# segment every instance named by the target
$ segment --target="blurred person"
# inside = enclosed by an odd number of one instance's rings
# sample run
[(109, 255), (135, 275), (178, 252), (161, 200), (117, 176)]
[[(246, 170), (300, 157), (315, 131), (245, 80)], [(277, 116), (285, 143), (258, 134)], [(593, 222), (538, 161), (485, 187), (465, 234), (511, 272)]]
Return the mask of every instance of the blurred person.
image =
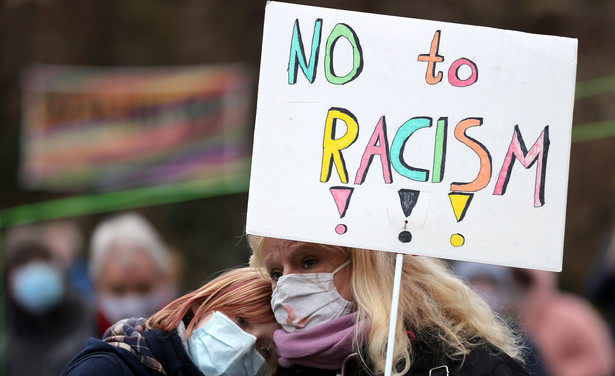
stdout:
[(469, 283), (470, 287), (487, 303), (494, 312), (505, 315), (515, 315), (515, 312), (509, 312), (515, 308), (511, 306), (514, 289), (514, 283), (512, 271), (508, 268), (504, 266), (459, 261), (453, 263), (453, 271)]
[(67, 271), (69, 281), (75, 288), (87, 301), (92, 302), (94, 294), (92, 284), (89, 278), (87, 262), (84, 254), (85, 242), (83, 233), (76, 221), (72, 220), (57, 220), (42, 224), (42, 237), (60, 263)]
[(615, 224), (609, 235), (603, 244), (602, 248), (598, 254), (589, 275), (588, 282), (588, 294), (590, 299), (596, 304), (603, 309), (608, 316), (612, 337), (615, 341)]
[(270, 303), (272, 290), (270, 283), (261, 278), (260, 273), (252, 268), (238, 268), (223, 274), (198, 289), (175, 300), (148, 319), (125, 319), (110, 327), (101, 340), (90, 338), (86, 348), (67, 365), (61, 376), (102, 376), (125, 375), (210, 376), (224, 375), (251, 376), (273, 373), (277, 359), (272, 333), (280, 327), (275, 320)]
[(8, 376), (35, 376), (58, 375), (66, 364), (84, 345), (89, 337), (97, 334), (93, 309), (70, 287), (65, 272), (46, 245), (37, 241), (23, 239), (9, 244), (5, 247), (4, 273), (6, 292), (5, 308), (6, 316), (6, 367)]
[(545, 367), (550, 374), (560, 376), (612, 376), (615, 372), (615, 347), (605, 322), (595, 309), (585, 300), (578, 296), (560, 291), (557, 286), (557, 278), (555, 273), (546, 271), (519, 269), (513, 269), (516, 281), (522, 288), (520, 295), (519, 310), (521, 322), (526, 331), (534, 340), (538, 349), (543, 357)]
[(86, 301), (91, 302), (93, 298), (93, 287), (89, 278), (87, 261), (85, 257), (85, 240), (82, 230), (76, 221), (67, 219), (60, 219), (51, 221), (15, 226), (5, 233), (4, 243), (7, 247), (17, 242), (24, 240), (38, 239), (47, 246), (57, 264), (66, 271), (69, 283), (84, 297)]
[(147, 317), (161, 308), (174, 298), (175, 288), (172, 269), (175, 265), (168, 249), (152, 226), (141, 216), (135, 213), (125, 213), (101, 222), (94, 231), (91, 241), (89, 266), (91, 278), (95, 289), (97, 310), (96, 315), (99, 334), (102, 335), (109, 326), (123, 318), (136, 317)]
[(510, 324), (513, 329), (522, 335), (525, 349), (526, 366), (532, 376), (544, 376), (548, 375), (542, 364), (543, 362), (539, 353), (532, 339), (529, 338), (519, 323), (519, 315), (516, 296), (516, 288), (513, 273), (510, 268), (503, 266), (469, 262), (456, 261), (452, 263), (453, 271), (468, 283), (471, 288), (487, 303), (494, 313), (498, 314)]

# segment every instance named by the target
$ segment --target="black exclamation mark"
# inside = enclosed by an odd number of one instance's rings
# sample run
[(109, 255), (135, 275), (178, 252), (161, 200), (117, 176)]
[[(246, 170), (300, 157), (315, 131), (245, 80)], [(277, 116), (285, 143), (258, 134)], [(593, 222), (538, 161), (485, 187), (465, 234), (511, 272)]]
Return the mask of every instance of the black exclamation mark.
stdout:
[[(419, 195), (420, 191), (414, 190), (404, 189), (400, 189), (398, 192), (403, 212), (406, 218), (410, 216), (417, 202)], [(400, 242), (405, 243), (409, 243), (412, 239), (412, 234), (406, 230), (408, 221), (406, 219), (403, 228), (404, 230), (399, 234), (398, 238)]]

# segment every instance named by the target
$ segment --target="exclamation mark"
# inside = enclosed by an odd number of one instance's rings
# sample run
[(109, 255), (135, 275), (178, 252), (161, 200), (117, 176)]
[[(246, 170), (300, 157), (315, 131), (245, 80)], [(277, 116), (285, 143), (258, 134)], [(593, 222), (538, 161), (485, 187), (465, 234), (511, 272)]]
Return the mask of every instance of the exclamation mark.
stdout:
[[(330, 191), (335, 201), (340, 217), (340, 219), (344, 217), (348, 208), (350, 198), (353, 192), (354, 188), (345, 187), (341, 186), (331, 187)], [(340, 235), (344, 234), (347, 230), (347, 226), (343, 224), (338, 224), (335, 229), (336, 233)]]
[[(414, 190), (405, 189), (401, 189), (398, 191), (403, 212), (406, 218), (410, 216), (417, 202), (419, 195), (420, 191)], [(398, 238), (400, 242), (405, 243), (409, 243), (412, 239), (412, 234), (408, 231), (406, 229), (408, 221), (406, 219), (403, 228), (404, 230), (399, 234)]]
[[(474, 193), (454, 193), (452, 192), (448, 194), (457, 222), (463, 221), (470, 203), (472, 200)], [(451, 236), (450, 240), (451, 244), (455, 247), (459, 247), (465, 244), (465, 239), (463, 235), (456, 233)]]

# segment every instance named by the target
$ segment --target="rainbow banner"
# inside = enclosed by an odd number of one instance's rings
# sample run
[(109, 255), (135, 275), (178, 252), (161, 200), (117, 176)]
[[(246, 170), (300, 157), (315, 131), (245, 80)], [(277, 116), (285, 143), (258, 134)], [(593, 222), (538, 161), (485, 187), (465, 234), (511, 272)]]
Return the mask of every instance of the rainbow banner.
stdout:
[(23, 91), (23, 113), (21, 179), (26, 188), (60, 191), (110, 191), (181, 182), (223, 178), (236, 175), (245, 178), (249, 173), (249, 140), (250, 108), (253, 91), (253, 79), (244, 65), (221, 65), (165, 68), (94, 68), (59, 66), (34, 66), (25, 73), (22, 83)]

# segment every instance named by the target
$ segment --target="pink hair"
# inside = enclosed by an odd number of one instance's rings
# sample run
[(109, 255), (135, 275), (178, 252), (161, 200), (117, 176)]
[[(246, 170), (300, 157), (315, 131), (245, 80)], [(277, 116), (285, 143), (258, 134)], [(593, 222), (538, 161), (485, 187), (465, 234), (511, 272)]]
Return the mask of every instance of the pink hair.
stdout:
[(213, 311), (219, 311), (231, 317), (239, 316), (248, 321), (259, 323), (275, 322), (275, 318), (271, 309), (270, 303), (272, 290), (271, 284), (262, 278), (262, 273), (255, 268), (245, 267), (229, 271), (215, 278), (198, 289), (175, 300), (148, 319), (146, 326), (149, 330), (154, 327), (162, 330), (169, 331), (177, 327), (187, 314), (192, 317), (186, 329), (186, 334), (188, 338), (201, 318), (207, 313)]

